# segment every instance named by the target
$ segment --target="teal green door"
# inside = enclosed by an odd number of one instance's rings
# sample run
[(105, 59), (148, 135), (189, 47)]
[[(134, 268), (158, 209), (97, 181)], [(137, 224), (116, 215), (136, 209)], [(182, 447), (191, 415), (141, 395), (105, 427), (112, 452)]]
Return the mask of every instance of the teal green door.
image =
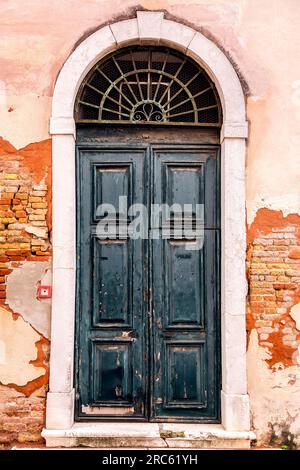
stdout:
[[(76, 415), (78, 420), (130, 420), (219, 422), (220, 363), (219, 336), (219, 268), (220, 246), (219, 175), (218, 147), (214, 145), (173, 145), (137, 144), (130, 146), (109, 144), (78, 145), (77, 156), (78, 194), (78, 239), (76, 393)], [(153, 221), (150, 214), (154, 204), (175, 204), (203, 204), (204, 240), (198, 250), (194, 247), (198, 240), (177, 238), (176, 229), (165, 235), (160, 219)], [(129, 208), (132, 204), (143, 204), (148, 210), (148, 237), (132, 238), (121, 233), (102, 239), (97, 238), (97, 225), (101, 217), (112, 218), (126, 226), (132, 222), (132, 215), (121, 211), (110, 214), (110, 206), (119, 208), (119, 195)], [(110, 204), (104, 215), (96, 209), (103, 203)], [(192, 212), (190, 222), (196, 216)]]

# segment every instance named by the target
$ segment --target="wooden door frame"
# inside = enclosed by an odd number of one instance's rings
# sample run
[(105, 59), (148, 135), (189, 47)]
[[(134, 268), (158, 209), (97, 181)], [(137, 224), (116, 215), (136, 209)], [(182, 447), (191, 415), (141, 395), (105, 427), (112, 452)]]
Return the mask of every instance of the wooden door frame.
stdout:
[(221, 147), (221, 175), (222, 251), (221, 259), (222, 373), (221, 411), (223, 428), (228, 431), (248, 431), (250, 427), (249, 397), (247, 391), (246, 364), (246, 329), (245, 325), (246, 301), (245, 255), (246, 249), (245, 196), (245, 159), (247, 127), (243, 90), (234, 68), (223, 52), (210, 40), (197, 31), (177, 22), (165, 19), (163, 12), (146, 12), (137, 12), (137, 17), (102, 27), (79, 44), (65, 62), (56, 81), (53, 98), (50, 126), (53, 148), (53, 284), (50, 373), (50, 390), (47, 396), (46, 419), (46, 428), (43, 433), (49, 446), (54, 435), (63, 436), (61, 431), (72, 428), (74, 421), (74, 397), (73, 376), (75, 339), (74, 332), (75, 306), (76, 246), (75, 124), (73, 117), (73, 108), (77, 91), (83, 78), (96, 62), (108, 53), (130, 44), (161, 44), (178, 49), (190, 56), (204, 68), (215, 84), (221, 101), (224, 119), (220, 137)]

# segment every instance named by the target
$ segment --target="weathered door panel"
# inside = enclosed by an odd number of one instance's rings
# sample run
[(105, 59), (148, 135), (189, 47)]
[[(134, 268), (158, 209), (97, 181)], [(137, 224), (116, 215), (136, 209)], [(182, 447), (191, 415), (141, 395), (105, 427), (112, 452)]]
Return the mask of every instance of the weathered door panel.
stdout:
[[(214, 145), (139, 143), (139, 134), (133, 146), (118, 145), (110, 141), (104, 144), (89, 136), (86, 145), (83, 138), (78, 148), (78, 218), (77, 341), (77, 419), (112, 419), (166, 421), (195, 421), (216, 422), (219, 418), (220, 366), (219, 347), (219, 270), (220, 238), (218, 146)], [(96, 209), (102, 203), (119, 206), (118, 196), (124, 196), (128, 207), (134, 203), (142, 203), (150, 209), (150, 203), (165, 204), (203, 204), (204, 208), (199, 219), (204, 228), (204, 242), (201, 249), (193, 249), (199, 241), (192, 239), (187, 241), (176, 237), (176, 231), (163, 239), (161, 219), (150, 219), (150, 238), (146, 240), (119, 237), (101, 240), (96, 237), (96, 227), (102, 216)], [(129, 216), (121, 212), (116, 214), (117, 219), (130, 222)], [(160, 233), (159, 239), (151, 239), (153, 232)], [(194, 221), (196, 214), (192, 211), (189, 219)], [(108, 206), (107, 215), (113, 217)], [(176, 216), (171, 223), (176, 227)]]
[(206, 228), (220, 229), (219, 192), (219, 168), (218, 149), (215, 147), (190, 147), (186, 145), (182, 148), (174, 146), (173, 148), (154, 148), (153, 155), (154, 177), (153, 202), (157, 204), (165, 204), (172, 205), (178, 203), (182, 205), (187, 204), (200, 204), (204, 205), (204, 223)]
[[(219, 416), (219, 385), (218, 357), (219, 275), (219, 225), (217, 179), (218, 165), (216, 149), (181, 149), (155, 150), (153, 157), (154, 174), (153, 185), (154, 202), (160, 204), (200, 204), (205, 206), (200, 222), (204, 224), (203, 233), (204, 240), (176, 238), (176, 231), (165, 238), (162, 236), (152, 242), (153, 298), (153, 344), (152, 392), (151, 403), (153, 420), (196, 420), (217, 421)], [(159, 223), (157, 230), (163, 231), (163, 226)], [(192, 218), (197, 214), (193, 211)], [(199, 245), (201, 249), (194, 249)]]
[[(79, 361), (78, 376), (79, 389), (78, 406), (78, 416), (82, 418), (97, 417), (126, 417), (145, 418), (147, 381), (145, 357), (148, 333), (145, 319), (147, 314), (144, 292), (147, 288), (146, 266), (147, 248), (144, 240), (134, 240), (118, 235), (102, 240), (96, 237), (96, 225), (104, 215), (109, 218), (115, 216), (110, 211), (110, 206), (106, 206), (107, 211), (100, 214), (97, 210), (99, 204), (111, 204), (117, 208), (119, 204), (119, 196), (125, 197), (129, 207), (132, 203), (146, 203), (146, 192), (144, 186), (145, 166), (147, 162), (144, 150), (108, 149), (92, 150), (81, 148), (78, 153), (81, 209), (80, 213), (79, 268), (78, 292), (80, 300), (78, 307), (79, 312), (77, 324), (79, 341), (78, 357)], [(117, 220), (124, 220), (125, 214), (116, 213)]]

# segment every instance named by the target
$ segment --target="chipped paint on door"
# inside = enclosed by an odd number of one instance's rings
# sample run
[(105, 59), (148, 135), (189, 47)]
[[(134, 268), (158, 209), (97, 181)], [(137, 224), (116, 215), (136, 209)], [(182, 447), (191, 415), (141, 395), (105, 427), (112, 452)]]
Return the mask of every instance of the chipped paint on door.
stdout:
[[(161, 421), (192, 421), (219, 422), (220, 363), (219, 352), (219, 269), (220, 237), (219, 192), (219, 149), (217, 145), (170, 142), (158, 143), (152, 138), (124, 144), (121, 139), (105, 143), (89, 137), (83, 130), (79, 134), (77, 158), (78, 164), (79, 209), (78, 226), (78, 258), (79, 262), (77, 332), (77, 419), (126, 419)], [(204, 204), (204, 244), (200, 250), (186, 250), (187, 243), (193, 245), (195, 240), (179, 240), (174, 236), (152, 240), (121, 238), (100, 240), (95, 236), (98, 219), (97, 206), (102, 203), (118, 206), (118, 196), (125, 196), (128, 206), (140, 202), (149, 208), (152, 202), (159, 204)], [(160, 231), (162, 226), (150, 228)]]

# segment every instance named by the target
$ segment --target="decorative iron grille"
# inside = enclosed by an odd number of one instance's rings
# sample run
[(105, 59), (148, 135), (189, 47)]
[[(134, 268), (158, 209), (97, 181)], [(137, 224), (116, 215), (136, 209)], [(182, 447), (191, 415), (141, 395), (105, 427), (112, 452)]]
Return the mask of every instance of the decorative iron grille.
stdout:
[(77, 122), (102, 123), (137, 123), (210, 126), (221, 126), (221, 109), (217, 93), (213, 84), (203, 69), (191, 59), (173, 50), (160, 47), (140, 47), (124, 49), (113, 54), (96, 64), (84, 80), (78, 92), (75, 107), (75, 118)]

